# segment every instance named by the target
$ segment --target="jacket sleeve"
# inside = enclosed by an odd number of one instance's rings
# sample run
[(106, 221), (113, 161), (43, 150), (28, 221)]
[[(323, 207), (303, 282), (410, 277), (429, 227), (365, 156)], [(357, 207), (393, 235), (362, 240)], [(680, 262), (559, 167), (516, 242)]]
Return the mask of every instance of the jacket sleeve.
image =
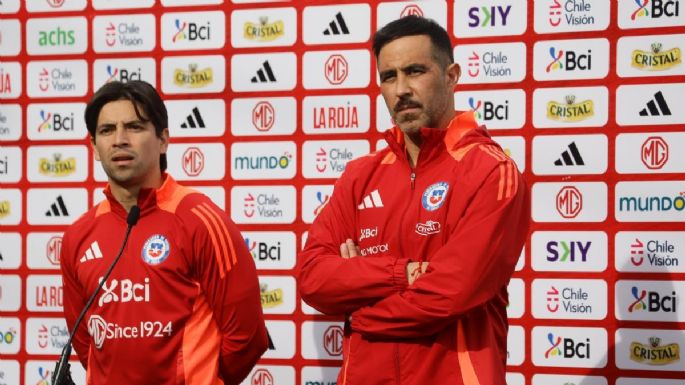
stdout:
[(405, 269), (408, 259), (398, 259), (390, 256), (367, 258), (362, 257), (343, 259), (340, 254), (340, 244), (349, 238), (357, 241), (354, 226), (357, 203), (352, 192), (353, 186), (352, 175), (356, 164), (350, 163), (341, 178), (337, 181), (330, 201), (316, 218), (309, 230), (307, 242), (298, 259), (298, 284), (302, 299), (316, 309), (326, 314), (333, 315), (347, 314), (369, 304), (403, 290), (407, 286)]
[[(63, 308), (68, 330), (71, 332), (78, 316), (87, 302), (87, 298), (81, 285), (77, 279), (73, 269), (76, 258), (75, 251), (70, 243), (67, 233), (65, 232), (63, 236), (60, 254), (60, 265), (62, 276), (63, 298)], [(88, 360), (90, 344), (91, 340), (87, 330), (87, 319), (83, 320), (76, 331), (72, 340), (72, 344), (84, 368), (88, 368)]]
[(427, 256), (429, 263), (428, 270), (404, 291), (393, 295), (352, 314), (351, 329), (370, 338), (412, 338), (433, 334), (470, 310), (489, 301), (508, 283), (528, 233), (530, 210), (529, 193), (513, 162), (507, 159), (502, 161), (487, 176), (447, 241), (433, 256)]
[(211, 203), (206, 202), (197, 205), (191, 211), (203, 223), (197, 227), (193, 243), (195, 268), (200, 282), (200, 286), (206, 298), (221, 335), (220, 352), (220, 374), (225, 384), (229, 385), (240, 384), (267, 348), (268, 340), (266, 328), (262, 312), (259, 286), (254, 262), (239, 231), (225, 213)]

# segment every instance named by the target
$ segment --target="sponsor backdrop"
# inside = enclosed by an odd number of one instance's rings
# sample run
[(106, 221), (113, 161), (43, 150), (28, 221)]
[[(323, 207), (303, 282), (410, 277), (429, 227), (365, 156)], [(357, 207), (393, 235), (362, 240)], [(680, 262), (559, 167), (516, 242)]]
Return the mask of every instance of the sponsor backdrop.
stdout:
[[(510, 287), (508, 385), (647, 385), (685, 385), (685, 359), (679, 354), (685, 342), (685, 148), (685, 63), (685, 0), (597, 0), (370, 2), (223, 0), (3, 0), (0, 4), (0, 184), (0, 384), (48, 384), (53, 364), (68, 335), (63, 318), (59, 254), (62, 229), (100, 200), (106, 177), (90, 151), (83, 116), (86, 101), (98, 87), (112, 80), (146, 79), (162, 92), (170, 113), (169, 172), (184, 183), (198, 188), (228, 211), (241, 230), (259, 270), (262, 302), (273, 344), (244, 384), (260, 385), (333, 384), (341, 361), (342, 319), (323, 316), (299, 300), (294, 272), (296, 253), (305, 241), (307, 228), (330, 198), (334, 182), (350, 160), (385, 146), (381, 136), (392, 124), (381, 96), (369, 41), (373, 31), (392, 20), (413, 13), (433, 18), (450, 32), (463, 73), (454, 98), (459, 109), (473, 110), (519, 167), (532, 187), (534, 225)], [(74, 364), (75, 379), (84, 383), (84, 369)], [(99, 249), (93, 249), (86, 259), (98, 258)]]

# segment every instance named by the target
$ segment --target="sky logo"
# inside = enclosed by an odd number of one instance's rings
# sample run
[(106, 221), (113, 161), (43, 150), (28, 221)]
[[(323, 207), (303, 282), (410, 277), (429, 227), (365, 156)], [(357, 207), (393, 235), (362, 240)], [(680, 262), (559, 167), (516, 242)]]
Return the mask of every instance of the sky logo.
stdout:
[(563, 70), (563, 64), (561, 60), (563, 55), (564, 50), (559, 50), (557, 54), (556, 51), (555, 47), (550, 47), (549, 52), (550, 55), (552, 59), (552, 61), (546, 68), (546, 72), (550, 72), (555, 70), (559, 70), (559, 69)]

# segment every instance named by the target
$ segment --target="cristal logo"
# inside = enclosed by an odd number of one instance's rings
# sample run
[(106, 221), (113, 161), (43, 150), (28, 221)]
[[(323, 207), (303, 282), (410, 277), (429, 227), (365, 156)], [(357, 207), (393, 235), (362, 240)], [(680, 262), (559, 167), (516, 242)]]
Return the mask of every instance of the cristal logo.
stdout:
[(246, 170), (244, 169), (253, 170), (271, 170), (280, 168), (281, 169), (285, 169), (289, 166), (293, 155), (286, 151), (282, 156), (263, 156), (257, 155), (252, 157), (244, 156), (236, 157), (234, 163), (235, 170)]
[(107, 330), (107, 322), (103, 318), (98, 315), (93, 315), (89, 318), (88, 325), (88, 333), (92, 338), (95, 346), (99, 351), (105, 342)]
[[(103, 292), (98, 301), (98, 306), (102, 306), (109, 303), (119, 302), (123, 303), (132, 302), (150, 302), (150, 279), (146, 277), (143, 283), (134, 283), (132, 280), (128, 279), (119, 280), (115, 279), (110, 280), (109, 284), (105, 283), (102, 287)], [(102, 282), (102, 277), (98, 280)]]
[(637, 49), (632, 52), (631, 65), (637, 69), (651, 71), (660, 71), (667, 70), (682, 64), (682, 54), (680, 48), (676, 47), (669, 50), (662, 50), (662, 43), (653, 43), (651, 46), (651, 51), (646, 51)]
[(649, 17), (651, 14), (651, 18), (657, 19), (664, 16), (669, 17), (675, 17), (679, 16), (679, 0), (653, 0), (651, 6), (651, 13), (648, 7), (650, 0), (634, 0), (636, 4), (636, 8), (631, 15), (631, 21), (641, 17)]
[(210, 40), (210, 30), (211, 26), (208, 20), (205, 25), (200, 25), (196, 23), (192, 22), (186, 22), (179, 19), (175, 19), (175, 26), (177, 30), (172, 38), (172, 42), (176, 43), (175, 42), (183, 40), (193, 41), (200, 40)]
[(667, 163), (669, 156), (669, 147), (666, 141), (661, 136), (653, 136), (648, 138), (643, 144), (641, 148), (641, 159), (643, 163), (647, 168), (655, 170), (656, 169), (660, 169)]
[(322, 173), (326, 171), (327, 167), (327, 159), (328, 161), (327, 153), (324, 148), (321, 147), (317, 153), (316, 151), (316, 166), (315, 164), (316, 170), (320, 173)]
[(336, 325), (333, 325), (328, 327), (324, 334), (323, 338), (323, 342), (324, 348), (329, 355), (334, 356), (339, 356), (342, 354), (343, 346), (343, 331), (341, 327)]
[(182, 159), (182, 167), (185, 173), (189, 176), (193, 177), (197, 176), (201, 173), (204, 168), (205, 161), (203, 152), (199, 148), (195, 147), (188, 147), (184, 152)]
[(246, 217), (251, 218), (255, 213), (255, 200), (254, 196), (250, 193), (248, 193), (248, 194), (244, 199), (244, 213)]
[(546, 246), (548, 253), (546, 257), (547, 261), (552, 262), (575, 262), (578, 257), (578, 262), (586, 262), (592, 242), (590, 241), (585, 242), (577, 241), (549, 241)]
[(628, 306), (628, 312), (644, 311), (645, 310), (649, 312), (666, 312), (675, 313), (677, 302), (676, 292), (672, 291), (669, 295), (662, 296), (659, 292), (653, 291), (641, 290), (634, 286), (631, 289), (631, 293), (635, 301)]
[(426, 236), (439, 233), (441, 230), (441, 224), (438, 222), (429, 220), (424, 223), (417, 223), (415, 229), (416, 233), (420, 235)]
[(267, 15), (259, 18), (259, 23), (245, 22), (243, 29), (243, 37), (250, 40), (263, 41), (267, 42), (275, 40), (285, 34), (285, 24), (281, 19), (269, 24)]
[(422, 10), (418, 5), (414, 4), (409, 4), (411, 5), (408, 5), (402, 10), (400, 14), (400, 18), (408, 16), (416, 16), (423, 17), (424, 15), (423, 11)]
[(62, 155), (58, 153), (53, 154), (53, 159), (41, 158), (39, 160), (39, 171), (41, 174), (59, 177), (68, 176), (76, 171), (76, 159), (72, 157), (66, 159), (62, 159)]
[(319, 215), (323, 209), (328, 203), (331, 197), (327, 194), (322, 193), (321, 191), (317, 191), (316, 195), (317, 201), (317, 207), (314, 209), (313, 213), (315, 217)]
[(579, 70), (592, 70), (592, 60), (591, 50), (587, 50), (587, 53), (583, 54), (578, 54), (574, 51), (568, 50), (558, 50), (553, 46), (549, 48), (549, 53), (552, 60), (546, 67), (546, 72), (548, 73), (554, 71), (565, 71), (567, 72)]
[(40, 118), (42, 121), (39, 125), (37, 130), (39, 133), (50, 130), (57, 131), (74, 131), (74, 121), (75, 123), (74, 113), (72, 113), (68, 116), (62, 116), (61, 114), (57, 113), (46, 112), (45, 110), (40, 110)]
[(576, 103), (576, 97), (573, 95), (567, 95), (565, 98), (565, 103), (561, 103), (556, 101), (549, 101), (547, 104), (547, 118), (554, 120), (565, 122), (576, 122), (584, 120), (594, 116), (594, 104), (592, 100), (586, 100)]
[(556, 194), (556, 209), (561, 216), (568, 219), (574, 218), (581, 212), (583, 204), (583, 198), (581, 193), (575, 186), (565, 186)]
[(333, 85), (338, 85), (343, 83), (346, 79), (348, 75), (349, 71), (349, 66), (347, 61), (344, 56), (338, 54), (334, 54), (329, 57), (325, 63), (324, 70), (325, 76), (329, 83)]
[(60, 257), (62, 241), (62, 236), (53, 236), (48, 240), (46, 247), (46, 256), (48, 260), (52, 265), (59, 266), (60, 264)]
[[(490, 101), (475, 100), (473, 97), (469, 97), (468, 101), (472, 111), (474, 111), (477, 118), (487, 122), (487, 121), (498, 120), (507, 120), (509, 117), (509, 102), (507, 99), (504, 104), (496, 104)], [(481, 106), (483, 108), (481, 114)]]
[(547, 293), (546, 292), (547, 297), (546, 302), (547, 300), (547, 310), (553, 313), (557, 312), (559, 309), (559, 293), (558, 289), (554, 286), (551, 286)]
[(275, 110), (271, 104), (267, 101), (263, 101), (256, 104), (252, 111), (252, 122), (255, 128), (259, 131), (264, 132), (268, 131), (272, 128), (275, 121)]
[(619, 211), (637, 211), (641, 212), (650, 211), (656, 211), (665, 212), (673, 210), (682, 211), (685, 207), (685, 192), (680, 192), (678, 196), (673, 197), (665, 196), (656, 196), (640, 197), (628, 196), (619, 198)]
[(545, 353), (545, 358), (548, 359), (555, 357), (564, 358), (571, 358), (590, 359), (590, 342), (588, 337), (584, 342), (576, 342), (570, 338), (563, 338), (559, 336), (556, 336), (552, 333), (548, 333), (547, 338), (550, 346)]
[(275, 385), (274, 379), (270, 372), (266, 369), (260, 368), (255, 371), (252, 376), (250, 381), (250, 385)]
[(649, 337), (649, 343), (648, 345), (637, 342), (632, 342), (630, 346), (630, 359), (640, 363), (645, 363), (649, 365), (654, 365), (663, 366), (680, 360), (680, 345), (677, 343), (672, 343), (667, 345), (661, 346), (661, 337)]
[(478, 7), (473, 7), (468, 10), (469, 20), (469, 27), (494, 27), (498, 25), (507, 26), (507, 19), (508, 15), (511, 10), (511, 5), (507, 5), (506, 7), (498, 6), (492, 6), (488, 7), (484, 6)]
[(213, 75), (213, 68), (209, 67), (198, 70), (198, 66), (195, 62), (188, 65), (188, 69), (175, 69), (173, 74), (174, 84), (180, 87), (197, 88), (201, 88), (213, 83), (214, 78)]
[(105, 42), (107, 46), (111, 47), (115, 45), (116, 44), (117, 30), (115, 25), (111, 22), (109, 22), (109, 23), (105, 29)]

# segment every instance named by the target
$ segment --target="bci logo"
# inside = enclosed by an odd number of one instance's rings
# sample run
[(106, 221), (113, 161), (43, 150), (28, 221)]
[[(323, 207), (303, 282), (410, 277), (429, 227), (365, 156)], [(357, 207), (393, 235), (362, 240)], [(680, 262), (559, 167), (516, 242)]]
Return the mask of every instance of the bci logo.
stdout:
[(63, 115), (59, 113), (55, 112), (47, 112), (41, 109), (40, 112), (40, 116), (41, 122), (38, 128), (37, 132), (52, 131), (74, 131), (74, 113), (67, 115)]
[(276, 245), (271, 245), (265, 242), (260, 242), (252, 241), (248, 238), (245, 238), (245, 242), (253, 258), (258, 261), (264, 261), (268, 260), (275, 261), (281, 261), (281, 241), (277, 242)]
[(477, 118), (485, 122), (495, 120), (508, 120), (509, 116), (509, 102), (507, 99), (504, 104), (497, 104), (490, 101), (477, 100), (470, 96), (468, 100), (470, 107), (474, 112)]
[(208, 20), (204, 26), (194, 22), (186, 22), (179, 19), (175, 19), (175, 25), (177, 30), (172, 39), (173, 42), (184, 40), (191, 41), (200, 41), (209, 40), (210, 38), (211, 25)]
[(552, 333), (548, 333), (547, 337), (550, 345), (550, 348), (545, 351), (545, 358), (547, 359), (555, 357), (570, 359), (575, 358), (586, 359), (590, 359), (590, 341), (587, 337), (584, 342), (577, 342), (571, 338), (563, 338), (560, 336), (556, 336)]
[(679, 16), (679, 0), (669, 0), (665, 1), (661, 0), (644, 0), (640, 1), (635, 1), (637, 7), (631, 15), (631, 21), (641, 17), (649, 17), (655, 19), (663, 17), (675, 17)]
[(572, 50), (558, 50), (553, 46), (549, 48), (549, 53), (551, 57), (552, 61), (547, 65), (546, 70), (547, 73), (554, 71), (566, 71), (564, 72), (592, 70), (592, 50), (588, 49), (586, 53), (580, 54)]
[(591, 241), (584, 242), (580, 241), (549, 241), (546, 246), (548, 253), (546, 257), (547, 261), (552, 262), (574, 262), (577, 260), (580, 262), (587, 262), (588, 253), (592, 243)]
[(108, 78), (106, 83), (117, 80), (125, 83), (126, 82), (134, 80), (142, 80), (141, 73), (142, 72), (140, 67), (135, 70), (131, 70), (124, 68), (118, 68), (108, 65), (106, 66)]
[(484, 6), (470, 8), (468, 12), (469, 18), (469, 27), (494, 27), (498, 25), (505, 26), (507, 25), (507, 18), (511, 9), (511, 5), (507, 5), (506, 7), (500, 6), (492, 6), (488, 7)]
[(634, 302), (629, 305), (628, 309), (630, 313), (637, 311), (658, 312), (676, 313), (677, 300), (676, 293), (677, 292), (673, 291), (668, 295), (663, 295), (658, 292), (654, 291), (641, 290), (634, 286), (631, 289), (631, 293), (634, 298)]

